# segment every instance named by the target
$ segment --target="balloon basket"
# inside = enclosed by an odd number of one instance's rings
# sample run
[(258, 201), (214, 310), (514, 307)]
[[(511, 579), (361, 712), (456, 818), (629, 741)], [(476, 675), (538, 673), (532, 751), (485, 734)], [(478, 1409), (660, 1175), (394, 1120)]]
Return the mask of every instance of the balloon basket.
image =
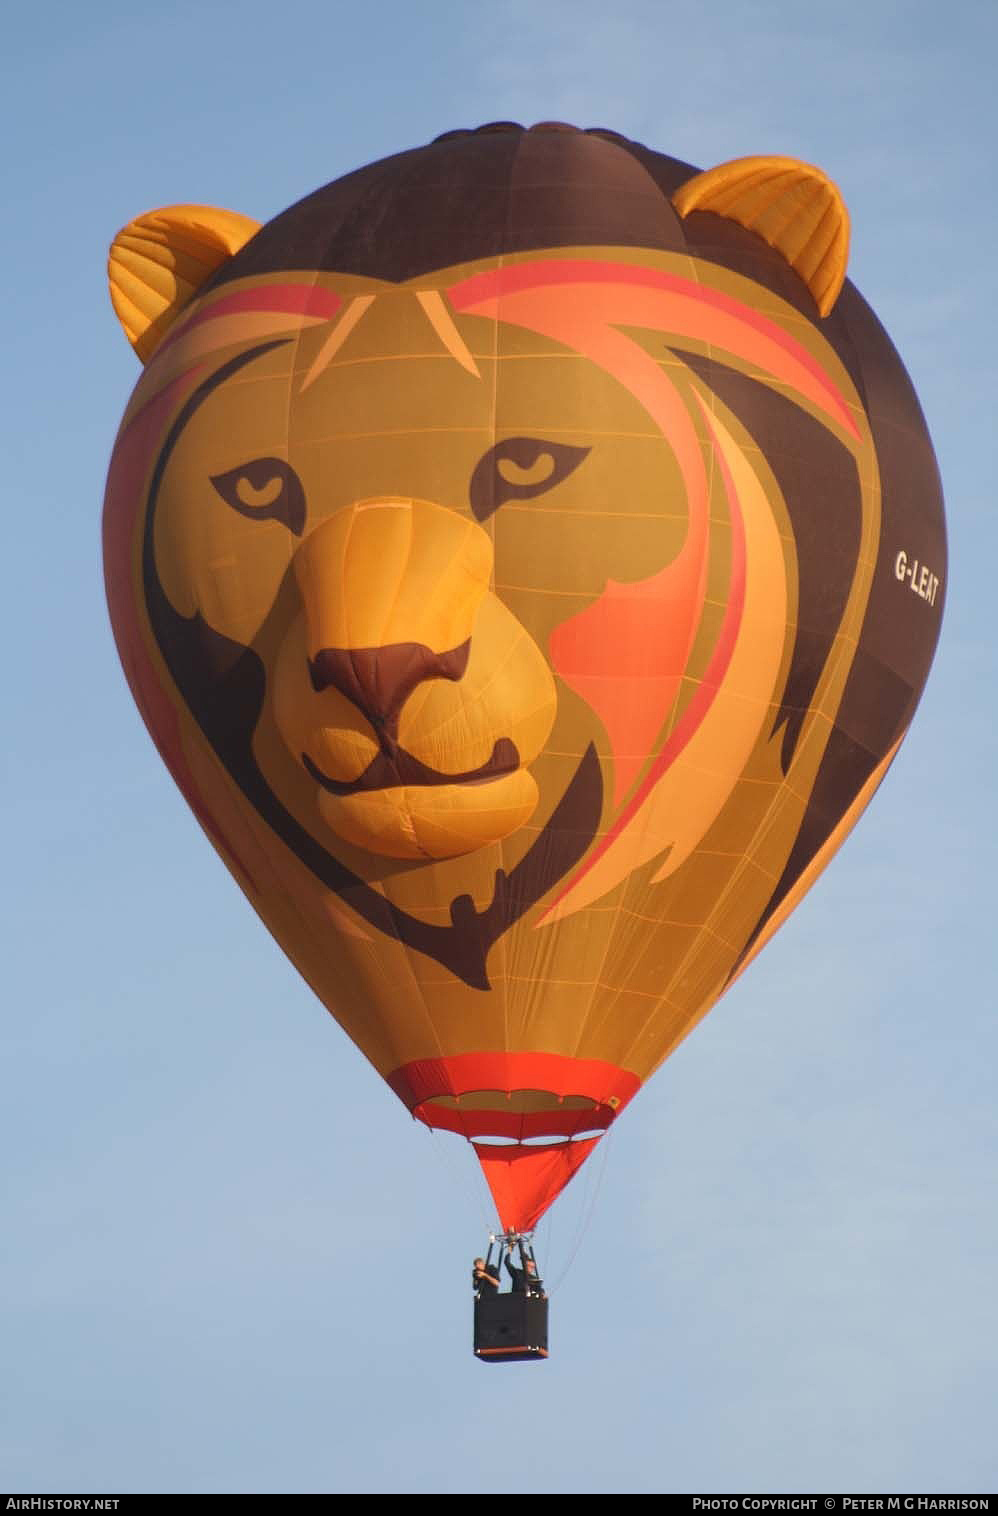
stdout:
[(548, 1300), (538, 1295), (510, 1293), (476, 1299), (474, 1311), (474, 1354), (485, 1363), (527, 1361), (548, 1358)]

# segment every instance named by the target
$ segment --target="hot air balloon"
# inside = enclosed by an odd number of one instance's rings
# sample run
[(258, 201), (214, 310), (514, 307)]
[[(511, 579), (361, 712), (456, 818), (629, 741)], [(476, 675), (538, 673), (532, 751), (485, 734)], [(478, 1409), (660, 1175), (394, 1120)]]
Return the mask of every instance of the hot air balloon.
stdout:
[(839, 191), (820, 170), (788, 157), (747, 157), (702, 171), (608, 131), (501, 123), (440, 138), (329, 183), (263, 226), (232, 212), (185, 204), (140, 215), (115, 238), (109, 263), (113, 305), (144, 366), (114, 445), (105, 508), (106, 581), (114, 633), (132, 691), (158, 749), (207, 834), (259, 915), (338, 1023), (420, 1122), (473, 1141), (507, 1233), (528, 1233), (630, 1100), (776, 931), (840, 846), (882, 780), (912, 719), (938, 638), (946, 573), (940, 481), (917, 398), (887, 335), (846, 276), (849, 222)]

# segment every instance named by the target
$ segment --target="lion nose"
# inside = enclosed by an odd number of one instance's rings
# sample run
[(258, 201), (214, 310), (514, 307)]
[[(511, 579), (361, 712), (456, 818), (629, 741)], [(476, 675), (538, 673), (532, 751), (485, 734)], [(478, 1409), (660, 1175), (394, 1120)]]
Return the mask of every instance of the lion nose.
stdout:
[[(383, 716), (397, 705), (399, 690), (431, 677), (461, 677), (450, 671), (469, 638), (480, 605), (488, 590), (493, 557), (491, 540), (477, 523), (435, 503), (405, 498), (363, 500), (335, 513), (312, 531), (295, 553), (294, 568), (306, 619), (307, 649), (315, 687), (334, 685), (347, 694), (341, 679), (351, 687), (349, 698)], [(445, 660), (439, 668), (432, 665), (433, 658)]]
[(441, 678), (458, 681), (466, 671), (470, 650), (470, 639), (457, 647), (438, 654), (422, 643), (399, 643), (377, 648), (325, 648), (308, 661), (312, 685), (317, 692), (333, 686), (360, 710), (384, 739), (394, 740), (400, 711), (412, 691), (423, 681)]

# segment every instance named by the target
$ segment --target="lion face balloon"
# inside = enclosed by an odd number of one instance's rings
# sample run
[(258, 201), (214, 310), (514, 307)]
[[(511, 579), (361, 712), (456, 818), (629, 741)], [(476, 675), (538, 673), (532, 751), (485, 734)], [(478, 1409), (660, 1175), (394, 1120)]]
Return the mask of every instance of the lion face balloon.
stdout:
[(864, 809), (903, 738), (928, 671), (942, 610), (945, 546), (938, 476), (917, 402), (890, 342), (844, 276), (849, 228), (838, 192), (820, 172), (789, 159), (747, 159), (702, 173), (617, 137), (551, 126), (458, 133), (330, 184), (265, 226), (203, 207), (172, 207), (131, 222), (111, 249), (112, 299), (146, 367), (127, 410), (111, 465), (105, 527), (109, 602), (123, 663), (153, 738), (207, 832), (271, 931), (354, 1041), (425, 1123), (507, 1145), (477, 1144), (505, 1226), (532, 1224), (624, 1105), (792, 910)]

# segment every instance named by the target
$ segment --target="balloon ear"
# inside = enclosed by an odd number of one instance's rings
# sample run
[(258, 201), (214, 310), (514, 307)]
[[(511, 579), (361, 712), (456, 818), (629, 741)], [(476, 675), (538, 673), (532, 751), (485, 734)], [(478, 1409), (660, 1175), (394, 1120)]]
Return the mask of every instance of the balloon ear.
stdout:
[(161, 208), (136, 218), (119, 232), (111, 246), (107, 265), (112, 304), (128, 339), (143, 362), (147, 362), (176, 318), (213, 272), (242, 248), (262, 224), (235, 212), (206, 206), (180, 205)]
[(708, 211), (727, 217), (761, 236), (768, 244), (781, 253), (809, 287), (822, 317), (830, 313), (844, 281), (849, 250), (849, 217), (839, 189), (821, 170), (789, 157), (757, 156), (734, 160), (697, 175), (682, 185), (671, 198), (682, 218), (694, 210)]

